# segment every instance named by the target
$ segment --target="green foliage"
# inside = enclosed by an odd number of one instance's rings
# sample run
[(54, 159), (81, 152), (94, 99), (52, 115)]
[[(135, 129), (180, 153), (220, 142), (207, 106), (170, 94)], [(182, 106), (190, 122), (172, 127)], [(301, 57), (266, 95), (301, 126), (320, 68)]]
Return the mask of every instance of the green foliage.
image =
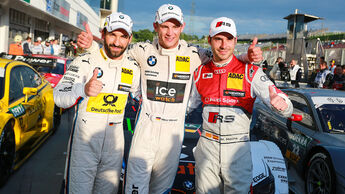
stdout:
[(345, 33), (328, 33), (326, 34), (314, 36), (309, 37), (309, 39), (313, 39), (320, 38), (321, 41), (325, 41), (340, 40), (344, 40), (345, 38)]
[(151, 32), (150, 30), (146, 29), (142, 30), (140, 30), (136, 32), (137, 31), (133, 31), (133, 42), (144, 42), (148, 40), (152, 42), (154, 35), (155, 37), (155, 32)]

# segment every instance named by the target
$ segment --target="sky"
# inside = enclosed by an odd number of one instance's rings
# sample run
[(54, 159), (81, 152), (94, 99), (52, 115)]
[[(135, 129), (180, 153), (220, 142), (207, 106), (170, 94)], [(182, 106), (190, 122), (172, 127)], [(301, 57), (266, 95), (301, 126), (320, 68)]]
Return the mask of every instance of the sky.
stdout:
[(237, 34), (269, 34), (286, 33), (287, 21), (283, 18), (295, 12), (295, 9), (298, 9), (300, 13), (312, 15), (320, 17), (325, 19), (308, 23), (308, 30), (314, 30), (328, 27), (328, 31), (334, 32), (336, 31), (345, 32), (345, 0), (172, 0), (168, 1), (158, 0), (119, 0), (119, 11), (131, 16), (134, 23), (133, 29), (136, 31), (142, 29), (154, 30), (152, 24), (154, 20), (156, 10), (163, 4), (168, 3), (177, 5), (182, 9), (186, 26), (184, 30), (185, 33), (199, 36), (208, 35), (209, 25), (214, 18), (225, 16), (233, 19), (237, 28)]

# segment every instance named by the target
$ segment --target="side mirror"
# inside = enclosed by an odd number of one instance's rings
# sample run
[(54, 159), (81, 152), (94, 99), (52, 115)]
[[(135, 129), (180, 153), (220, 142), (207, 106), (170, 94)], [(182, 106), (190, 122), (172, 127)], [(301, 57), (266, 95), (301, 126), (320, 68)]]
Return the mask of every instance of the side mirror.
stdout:
[(293, 121), (301, 121), (303, 118), (303, 116), (298, 114), (292, 114), (291, 117), (288, 118), (288, 120)]
[(25, 103), (29, 102), (28, 101), (28, 95), (37, 95), (37, 88), (24, 87), (23, 89), (23, 93), (25, 96)]

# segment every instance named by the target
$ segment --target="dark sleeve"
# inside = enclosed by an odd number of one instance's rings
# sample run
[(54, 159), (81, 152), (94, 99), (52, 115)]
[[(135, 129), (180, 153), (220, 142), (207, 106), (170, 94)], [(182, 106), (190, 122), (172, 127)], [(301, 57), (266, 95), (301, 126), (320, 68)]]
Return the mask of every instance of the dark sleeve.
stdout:
[(302, 72), (301, 69), (299, 69), (296, 74), (296, 81), (300, 81), (301, 79)]
[(333, 82), (334, 82), (333, 78), (333, 74), (329, 73), (328, 75), (327, 73), (326, 79), (323, 85), (324, 85), (324, 87), (328, 88), (332, 88)]
[(32, 54), (31, 50), (30, 50), (28, 42), (27, 44), (26, 42), (23, 46), (23, 50), (24, 54)]

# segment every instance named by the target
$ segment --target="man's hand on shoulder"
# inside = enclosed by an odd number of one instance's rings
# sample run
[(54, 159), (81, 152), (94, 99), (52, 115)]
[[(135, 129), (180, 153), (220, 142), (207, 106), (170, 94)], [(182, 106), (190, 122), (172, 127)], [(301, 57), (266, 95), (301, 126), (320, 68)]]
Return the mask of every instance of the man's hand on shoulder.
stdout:
[(258, 39), (256, 36), (253, 40), (252, 44), (249, 47), (247, 52), (247, 56), (250, 62), (261, 62), (263, 60), (262, 51), (260, 47), (256, 47), (257, 41), (258, 43)]
[(78, 35), (77, 42), (78, 47), (86, 49), (90, 48), (92, 44), (93, 38), (93, 36), (88, 24), (89, 23), (86, 23), (84, 24), (86, 31), (87, 32), (83, 31)]

